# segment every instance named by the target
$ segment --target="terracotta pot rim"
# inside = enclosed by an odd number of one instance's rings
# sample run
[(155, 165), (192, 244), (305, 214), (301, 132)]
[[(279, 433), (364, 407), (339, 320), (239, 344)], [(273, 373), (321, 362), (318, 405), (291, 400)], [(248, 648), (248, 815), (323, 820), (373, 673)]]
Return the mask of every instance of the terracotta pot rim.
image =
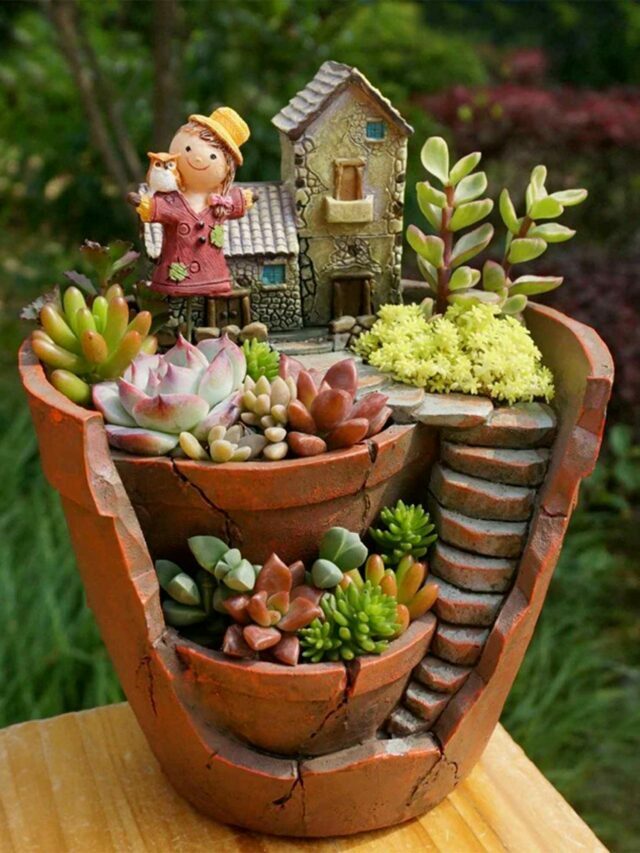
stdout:
[[(359, 442), (351, 447), (330, 451), (311, 457), (296, 457), (275, 461), (262, 460), (250, 462), (225, 462), (223, 470), (228, 472), (239, 471), (251, 472), (266, 470), (280, 470), (290, 468), (295, 464), (302, 468), (311, 468), (326, 460), (344, 459), (370, 452), (369, 447), (371, 442), (387, 444), (398, 431), (403, 431), (416, 426), (398, 424), (392, 421), (378, 433)], [(70, 413), (85, 420), (95, 416), (100, 419), (103, 429), (107, 424), (102, 414), (96, 409), (85, 407), (73, 402), (59, 391), (50, 381), (47, 371), (32, 351), (30, 335), (23, 342), (20, 349), (31, 354), (40, 370), (58, 408), (71, 407)], [(144, 460), (149, 462), (167, 459), (191, 470), (204, 471), (220, 469), (221, 465), (212, 461), (197, 461), (182, 457), (173, 457), (169, 455), (147, 456), (130, 453), (108, 446), (112, 457), (130, 460)]]
[(173, 457), (169, 455), (159, 456), (144, 456), (110, 448), (112, 457), (130, 460), (142, 459), (150, 462), (167, 459), (189, 470), (206, 472), (213, 470), (219, 470), (231, 473), (235, 471), (254, 472), (287, 470), (295, 466), (299, 468), (313, 468), (328, 460), (334, 461), (347, 459), (365, 454), (369, 455), (369, 444), (374, 441), (383, 446), (391, 441), (398, 431), (404, 431), (415, 426), (414, 424), (407, 425), (397, 424), (392, 422), (380, 432), (348, 448), (329, 451), (310, 457), (292, 457), (277, 461), (261, 460), (242, 462), (234, 462), (216, 463), (211, 460), (198, 461), (179, 456)]
[(292, 675), (308, 678), (315, 678), (341, 676), (353, 665), (373, 669), (385, 667), (390, 657), (408, 652), (410, 648), (419, 643), (429, 633), (434, 617), (431, 610), (419, 617), (414, 619), (403, 633), (390, 642), (386, 650), (378, 655), (370, 654), (359, 656), (350, 661), (307, 663), (303, 659), (295, 666), (260, 660), (229, 657), (222, 652), (202, 646), (181, 636), (177, 630), (167, 626), (166, 638), (179, 657), (188, 658), (195, 654), (207, 663), (211, 670), (223, 670), (227, 673), (240, 676), (259, 676), (265, 679), (279, 679), (283, 677), (290, 681)]

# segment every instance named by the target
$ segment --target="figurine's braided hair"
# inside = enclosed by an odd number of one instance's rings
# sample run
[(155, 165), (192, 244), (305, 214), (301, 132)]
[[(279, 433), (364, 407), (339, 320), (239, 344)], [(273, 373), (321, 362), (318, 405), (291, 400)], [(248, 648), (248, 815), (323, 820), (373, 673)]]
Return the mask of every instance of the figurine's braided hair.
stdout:
[(209, 129), (198, 123), (193, 121), (189, 121), (179, 129), (196, 135), (203, 140), (214, 145), (221, 150), (225, 157), (228, 167), (228, 174), (222, 188), (222, 195), (226, 195), (234, 180), (237, 164), (231, 152), (218, 136), (217, 136)]

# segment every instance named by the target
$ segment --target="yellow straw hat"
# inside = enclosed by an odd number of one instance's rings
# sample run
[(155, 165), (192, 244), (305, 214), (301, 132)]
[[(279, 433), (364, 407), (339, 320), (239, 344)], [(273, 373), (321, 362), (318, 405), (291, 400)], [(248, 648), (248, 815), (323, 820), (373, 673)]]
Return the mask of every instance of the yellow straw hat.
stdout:
[(229, 149), (239, 165), (243, 164), (243, 159), (239, 146), (245, 143), (250, 135), (249, 127), (236, 111), (229, 107), (219, 107), (209, 117), (195, 114), (189, 116), (189, 121), (195, 122), (204, 126), (218, 136)]

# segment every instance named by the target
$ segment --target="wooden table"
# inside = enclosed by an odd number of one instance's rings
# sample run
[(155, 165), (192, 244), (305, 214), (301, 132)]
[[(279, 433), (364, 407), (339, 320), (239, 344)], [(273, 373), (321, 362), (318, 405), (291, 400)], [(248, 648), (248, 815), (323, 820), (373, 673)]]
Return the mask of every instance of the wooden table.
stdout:
[(160, 770), (127, 704), (123, 704), (17, 725), (0, 731), (0, 851), (49, 853), (104, 853), (125, 851), (163, 853), (239, 851), (243, 853), (293, 853), (300, 850), (327, 851), (367, 850), (382, 853), (413, 851), (445, 851), (451, 853), (470, 851), (507, 851), (521, 853), (606, 850), (596, 837), (501, 727), (496, 730), (482, 758), (469, 778), (432, 812), (401, 827), (345, 838), (315, 842), (260, 836), (210, 821), (196, 812), (172, 790)]

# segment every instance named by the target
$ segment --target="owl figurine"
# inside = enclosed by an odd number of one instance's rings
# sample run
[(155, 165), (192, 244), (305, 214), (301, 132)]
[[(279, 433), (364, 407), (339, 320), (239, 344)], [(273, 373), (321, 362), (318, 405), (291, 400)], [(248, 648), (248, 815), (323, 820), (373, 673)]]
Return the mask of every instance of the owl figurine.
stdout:
[[(146, 183), (141, 185), (139, 190), (141, 195), (151, 196), (158, 192), (183, 191), (183, 183), (177, 165), (180, 154), (175, 154), (148, 152), (149, 166), (146, 178)], [(144, 242), (146, 253), (150, 259), (157, 260), (160, 256), (162, 250), (163, 234), (163, 227), (161, 223), (144, 223)]]

